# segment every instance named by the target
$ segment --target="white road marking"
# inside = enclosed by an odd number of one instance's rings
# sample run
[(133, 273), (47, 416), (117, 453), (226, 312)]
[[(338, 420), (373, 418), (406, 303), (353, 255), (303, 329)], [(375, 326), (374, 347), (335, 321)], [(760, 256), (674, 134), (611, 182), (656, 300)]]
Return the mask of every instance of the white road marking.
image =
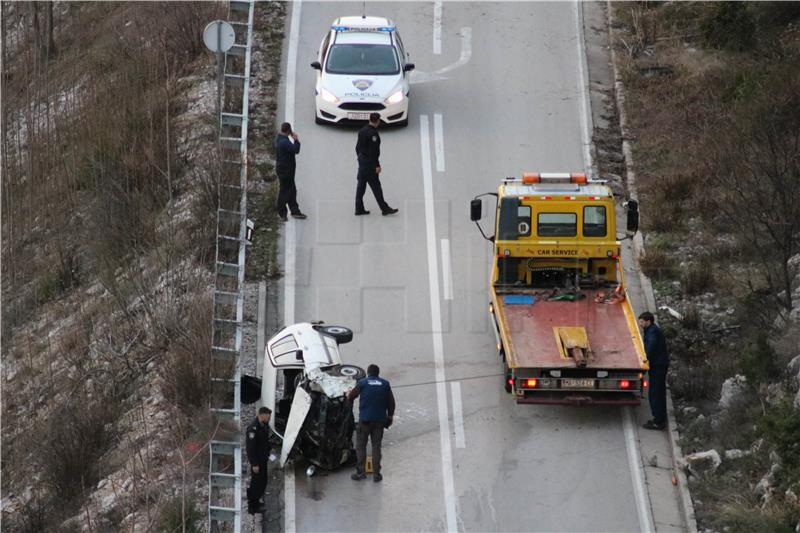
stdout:
[(424, 189), (428, 268), (435, 368), (436, 389), (440, 436), (440, 445), (446, 514), (446, 526), (448, 531), (458, 531), (457, 521), (452, 456), (450, 439), (444, 359), (441, 311), (434, 208), (429, 126), (428, 115), (420, 115), (420, 132), (423, 180)]
[(442, 239), (441, 242), (442, 267), (443, 279), (443, 298), (446, 300), (453, 300), (452, 266), (450, 250), (450, 244), (449, 239)]
[(590, 173), (593, 169), (593, 165), (591, 151), (592, 127), (587, 70), (587, 62), (584, 45), (584, 38), (582, 9), (579, 2), (573, 3), (575, 14), (578, 55), (580, 99), (581, 104), (580, 111), (583, 153), (585, 172)]
[(653, 524), (649, 500), (644, 481), (644, 467), (641, 460), (638, 443), (636, 437), (634, 426), (632, 410), (630, 407), (623, 407), (623, 427), (628, 458), (629, 465), (637, 508), (637, 512), (639, 521), (639, 530), (643, 533), (649, 533), (655, 531)]
[(434, 0), (433, 21), (433, 54), (441, 54), (442, 38), (442, 0)]
[(444, 140), (443, 139), (443, 117), (439, 112), (434, 115), (434, 144), (436, 159), (436, 168), (437, 172), (445, 172)]
[[(623, 411), (623, 425), (626, 447), (637, 510), (640, 531), (647, 533), (654, 531), (650, 502), (644, 479), (644, 471), (634, 427), (633, 416), (631, 409), (626, 407)], [(579, 2), (573, 3), (576, 27), (576, 35), (579, 69), (580, 111), (584, 166), (585, 172), (591, 172), (593, 168), (591, 152), (591, 135), (592, 123), (590, 111), (590, 105), (587, 70), (587, 63), (584, 46), (584, 35), (582, 9)]]
[(296, 531), (296, 523), (295, 494), (296, 490), (295, 485), (295, 480), (294, 465), (291, 464), (285, 469), (284, 482), (285, 503), (284, 512), (285, 523), (284, 530), (286, 533)]
[(427, 83), (433, 81), (438, 81), (447, 79), (445, 74), (466, 64), (471, 59), (472, 51), (471, 43), (472, 31), (470, 27), (464, 27), (460, 29), (461, 41), (461, 54), (459, 60), (438, 70), (431, 72), (426, 72), (415, 70), (411, 72), (410, 79), (411, 84)]
[(466, 447), (462, 404), (462, 398), (460, 382), (454, 380), (451, 384), (451, 390), (453, 409), (453, 415), (455, 434), (455, 446), (462, 449)]
[[(285, 90), (285, 121), (294, 123), (295, 106), (296, 74), (301, 11), (302, 4), (301, 0), (294, 0), (292, 4), (292, 8), (287, 59), (287, 68)], [(296, 223), (286, 223), (285, 229), (284, 300), (284, 324), (293, 324), (295, 320), (296, 248)], [(284, 532), (289, 533), (296, 533), (296, 502), (295, 479), (293, 466), (284, 469)]]

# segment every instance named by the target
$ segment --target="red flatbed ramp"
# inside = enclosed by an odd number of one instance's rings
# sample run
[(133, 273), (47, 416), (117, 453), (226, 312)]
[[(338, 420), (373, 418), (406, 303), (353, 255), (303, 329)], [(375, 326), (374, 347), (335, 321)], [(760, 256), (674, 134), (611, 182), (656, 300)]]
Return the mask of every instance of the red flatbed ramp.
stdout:
[[(586, 297), (576, 301), (564, 301), (546, 300), (546, 295), (534, 295), (534, 303), (507, 303), (503, 294), (497, 294), (497, 310), (505, 319), (507, 337), (510, 341), (510, 365), (517, 367), (558, 368), (575, 368), (574, 362), (561, 356), (554, 327), (583, 327), (587, 334), (589, 345), (593, 353), (593, 359), (587, 364), (587, 368), (618, 369), (639, 369), (642, 365), (636, 346), (638, 338), (630, 329), (623, 307), (630, 305), (627, 301), (612, 303), (599, 303), (594, 300), (598, 293), (607, 291), (580, 291)], [(514, 295), (509, 301), (522, 300)]]

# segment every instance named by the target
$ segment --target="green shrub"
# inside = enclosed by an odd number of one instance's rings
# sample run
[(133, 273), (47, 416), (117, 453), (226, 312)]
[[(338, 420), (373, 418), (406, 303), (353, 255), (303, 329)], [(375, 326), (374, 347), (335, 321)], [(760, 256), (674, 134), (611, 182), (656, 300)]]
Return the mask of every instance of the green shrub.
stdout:
[(645, 275), (657, 281), (674, 278), (676, 266), (673, 256), (669, 251), (660, 246), (647, 246), (644, 254), (639, 257), (639, 264), (642, 271)]
[(705, 257), (698, 261), (690, 264), (682, 273), (681, 278), (681, 285), (686, 295), (698, 295), (707, 292), (713, 288), (714, 282), (713, 264), (709, 258)]
[(760, 332), (757, 336), (740, 355), (740, 365), (749, 383), (754, 385), (758, 383), (767, 383), (779, 377), (781, 372), (781, 369), (778, 363), (778, 357), (775, 351), (768, 341), (768, 335), (764, 332)]
[(764, 437), (774, 448), (780, 456), (784, 471), (782, 477), (787, 480), (797, 481), (800, 474), (800, 410), (794, 408), (792, 404), (787, 401), (775, 408), (768, 411), (760, 423), (759, 428)]
[(185, 533), (201, 533), (200, 522), (203, 516), (198, 506), (196, 495), (193, 493), (186, 494), (185, 511), (185, 517), (184, 515), (182, 497), (177, 495), (163, 505), (160, 515), (159, 527), (159, 531), (163, 533), (183, 532), (185, 527)]
[(753, 48), (756, 40), (756, 25), (748, 3), (742, 2), (715, 2), (706, 16), (701, 22), (701, 30), (706, 43), (709, 47), (736, 51), (745, 51)]

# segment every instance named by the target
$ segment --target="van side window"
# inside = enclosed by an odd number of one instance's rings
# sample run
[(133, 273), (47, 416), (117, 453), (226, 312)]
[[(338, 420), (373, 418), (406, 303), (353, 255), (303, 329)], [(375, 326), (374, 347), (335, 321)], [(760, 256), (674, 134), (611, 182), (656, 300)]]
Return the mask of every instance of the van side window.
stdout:
[(606, 209), (604, 206), (586, 206), (583, 210), (583, 235), (586, 237), (605, 237), (607, 234)]
[(545, 236), (562, 237), (573, 237), (577, 235), (577, 213), (538, 213), (537, 235), (541, 237)]

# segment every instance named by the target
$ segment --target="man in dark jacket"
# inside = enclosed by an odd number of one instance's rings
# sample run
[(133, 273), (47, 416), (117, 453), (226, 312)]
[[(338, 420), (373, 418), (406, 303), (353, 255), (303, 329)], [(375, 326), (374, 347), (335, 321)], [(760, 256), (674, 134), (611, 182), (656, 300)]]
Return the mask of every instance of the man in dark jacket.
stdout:
[(293, 218), (302, 219), (308, 218), (300, 210), (296, 200), (297, 192), (295, 182), (296, 156), (300, 151), (300, 143), (298, 135), (294, 132), (288, 122), (284, 122), (280, 127), (280, 131), (275, 138), (274, 145), (276, 153), (276, 161), (275, 168), (279, 183), (279, 190), (277, 202), (277, 212), (282, 221), (287, 221), (287, 204)]
[(350, 478), (357, 481), (365, 479), (366, 451), (367, 439), (371, 440), (373, 463), (373, 481), (378, 482), (382, 481), (381, 466), (381, 446), (384, 429), (391, 426), (395, 409), (395, 401), (389, 381), (379, 377), (379, 367), (373, 364), (368, 366), (366, 378), (359, 380), (355, 388), (350, 391), (347, 397), (351, 401), (360, 396), (356, 451), (357, 457), (356, 472)]
[(371, 112), (368, 126), (364, 126), (359, 132), (356, 148), (358, 163), (357, 183), (355, 205), (355, 216), (370, 214), (364, 207), (363, 198), (367, 185), (369, 185), (384, 216), (397, 213), (398, 209), (390, 207), (385, 201), (379, 176), (382, 168), (379, 161), (381, 140), (377, 129), (380, 123), (380, 114)]
[(643, 329), (643, 341), (646, 354), (649, 364), (649, 402), (653, 418), (643, 425), (645, 429), (662, 430), (666, 428), (667, 420), (666, 391), (666, 380), (669, 363), (669, 356), (664, 336), (661, 330), (655, 323), (654, 315), (649, 312), (644, 312), (639, 317), (639, 324)]
[(247, 490), (248, 506), (248, 512), (252, 514), (265, 512), (265, 507), (260, 501), (266, 488), (268, 479), (267, 466), (271, 448), (269, 420), (271, 416), (271, 410), (266, 407), (261, 407), (256, 418), (246, 429), (246, 450), (251, 472), (250, 484)]

